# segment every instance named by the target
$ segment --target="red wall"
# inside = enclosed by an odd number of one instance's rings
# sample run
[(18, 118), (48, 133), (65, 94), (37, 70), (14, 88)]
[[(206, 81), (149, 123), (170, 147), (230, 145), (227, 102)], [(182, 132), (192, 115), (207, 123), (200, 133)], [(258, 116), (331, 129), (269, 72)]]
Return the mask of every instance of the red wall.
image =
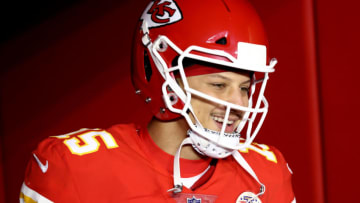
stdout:
[[(40, 140), (50, 135), (65, 133), (84, 127), (107, 127), (115, 123), (136, 121), (141, 122), (149, 119), (149, 114), (141, 101), (134, 95), (129, 78), (131, 39), (136, 21), (142, 10), (144, 0), (137, 6), (134, 1), (91, 1), (75, 4), (0, 46), (1, 87), (1, 129), (0, 152), (2, 160), (0, 167), (0, 186), (3, 182), (3, 190), (0, 189), (0, 202), (17, 202), (26, 164), (31, 152)], [(298, 202), (316, 203), (329, 202), (354, 202), (357, 187), (354, 183), (359, 182), (356, 151), (358, 141), (356, 125), (359, 120), (358, 99), (356, 77), (360, 72), (356, 61), (358, 52), (360, 31), (358, 27), (360, 16), (351, 1), (340, 2), (320, 0), (276, 0), (270, 1), (252, 0), (263, 19), (269, 35), (272, 55), (279, 59), (279, 63), (275, 73), (271, 75), (266, 95), (270, 103), (269, 115), (258, 137), (258, 141), (277, 146), (284, 154), (294, 172), (293, 181)]]
[(359, 58), (360, 38), (360, 23), (359, 2), (347, 0), (341, 2), (332, 0), (320, 0), (315, 3), (317, 10), (317, 31), (318, 63), (321, 94), (321, 107), (324, 159), (324, 168), (325, 182), (328, 202), (343, 202), (358, 201), (358, 184), (360, 181), (360, 177), (359, 173), (360, 169), (358, 162), (360, 158), (358, 154), (360, 135), (358, 127), (360, 122), (360, 109), (359, 105), (360, 95), (359, 84), (357, 83), (360, 72)]

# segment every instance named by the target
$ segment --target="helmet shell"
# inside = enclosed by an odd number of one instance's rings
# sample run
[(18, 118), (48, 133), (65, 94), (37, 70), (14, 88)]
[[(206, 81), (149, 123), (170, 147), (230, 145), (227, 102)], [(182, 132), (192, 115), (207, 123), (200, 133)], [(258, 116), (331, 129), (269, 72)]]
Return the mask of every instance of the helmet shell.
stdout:
[[(244, 0), (198, 0), (194, 1), (184, 0), (156, 0), (150, 2), (144, 11), (136, 29), (132, 53), (132, 81), (135, 88), (143, 100), (147, 101), (153, 115), (160, 120), (174, 120), (182, 115), (167, 110), (165, 105), (162, 92), (163, 77), (159, 72), (153, 60), (146, 47), (142, 42), (142, 38), (144, 34), (141, 28), (143, 19), (149, 22), (149, 36), (152, 42), (162, 35), (168, 38), (182, 50), (186, 50), (189, 46), (194, 45), (210, 49), (221, 50), (237, 58), (238, 42), (244, 42), (268, 46), (268, 42), (264, 28), (260, 18), (250, 3)], [(172, 67), (174, 60), (178, 55), (175, 51), (164, 53), (163, 57), (168, 67)], [(180, 99), (177, 105), (182, 105)], [(174, 19), (171, 19), (172, 16), (178, 16)]]

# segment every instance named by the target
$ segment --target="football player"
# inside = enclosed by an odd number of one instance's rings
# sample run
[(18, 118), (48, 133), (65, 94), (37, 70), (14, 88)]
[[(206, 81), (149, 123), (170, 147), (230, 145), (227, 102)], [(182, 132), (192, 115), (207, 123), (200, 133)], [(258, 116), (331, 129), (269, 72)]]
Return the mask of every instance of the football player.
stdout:
[(242, 0), (154, 0), (149, 3), (142, 15), (135, 36), (132, 63), (132, 80), (137, 93), (144, 100), (154, 117), (145, 128), (134, 124), (119, 124), (106, 129), (84, 129), (68, 134), (50, 137), (39, 144), (28, 166), (20, 197), (20, 202), (191, 202), (291, 203), (295, 201), (291, 183), (291, 173), (284, 158), (276, 148), (253, 142), (264, 120), (268, 110), (268, 103), (264, 96), (265, 87), (277, 61), (268, 57), (268, 43), (261, 20), (248, 1)]

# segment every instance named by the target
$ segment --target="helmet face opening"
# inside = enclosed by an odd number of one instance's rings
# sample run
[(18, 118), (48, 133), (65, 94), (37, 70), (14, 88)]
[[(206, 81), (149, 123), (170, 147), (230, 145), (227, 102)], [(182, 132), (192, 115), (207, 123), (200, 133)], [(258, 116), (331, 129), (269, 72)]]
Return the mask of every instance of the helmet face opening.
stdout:
[[(133, 55), (132, 77), (135, 88), (139, 89), (144, 100), (151, 99), (148, 103), (155, 117), (161, 120), (171, 120), (183, 116), (187, 122), (191, 130), (189, 134), (198, 151), (217, 158), (230, 155), (233, 150), (244, 148), (252, 142), (259, 130), (267, 114), (268, 106), (264, 93), (268, 78), (268, 74), (274, 71), (276, 60), (271, 61), (267, 66), (267, 41), (263, 27), (259, 18), (248, 2), (241, 0), (208, 0), (186, 1), (157, 0), (151, 2), (144, 11), (136, 34)], [(189, 78), (195, 76), (221, 73), (228, 72), (247, 75), (250, 81), (247, 90), (247, 101), (242, 103), (235, 103), (192, 86)], [(219, 128), (208, 127), (201, 115), (193, 105), (196, 99), (222, 110), (222, 114), (210, 114), (208, 116)], [(209, 151), (215, 149), (216, 153)], [(209, 146), (215, 146), (210, 149)]]

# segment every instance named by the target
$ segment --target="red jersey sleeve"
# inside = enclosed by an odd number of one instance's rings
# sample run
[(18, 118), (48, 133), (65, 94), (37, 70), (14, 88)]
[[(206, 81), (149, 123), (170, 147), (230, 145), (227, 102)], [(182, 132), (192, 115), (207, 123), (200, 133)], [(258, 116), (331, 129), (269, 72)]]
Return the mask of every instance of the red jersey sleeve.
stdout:
[(270, 150), (273, 151), (277, 159), (277, 162), (279, 169), (280, 174), (279, 175), (275, 185), (271, 188), (269, 188), (270, 192), (270, 199), (273, 199), (277, 201), (275, 202), (288, 202), (295, 203), (295, 196), (293, 191), (292, 182), (292, 172), (288, 164), (283, 155), (279, 150), (274, 147), (270, 147)]
[(76, 192), (72, 179), (72, 175), (66, 163), (67, 155), (68, 151), (63, 143), (63, 140), (56, 137), (49, 137), (41, 142), (38, 146), (36, 150), (33, 151), (25, 173), (25, 177), (20, 196), (20, 202), (80, 202)]
[(275, 147), (262, 144), (253, 143), (249, 148), (239, 152), (241, 153), (248, 162), (253, 169), (257, 175), (260, 181), (265, 185), (266, 189), (265, 193), (263, 198), (264, 202), (285, 203), (291, 203), (295, 202), (295, 198), (292, 187), (292, 172), (289, 167), (282, 153)]

